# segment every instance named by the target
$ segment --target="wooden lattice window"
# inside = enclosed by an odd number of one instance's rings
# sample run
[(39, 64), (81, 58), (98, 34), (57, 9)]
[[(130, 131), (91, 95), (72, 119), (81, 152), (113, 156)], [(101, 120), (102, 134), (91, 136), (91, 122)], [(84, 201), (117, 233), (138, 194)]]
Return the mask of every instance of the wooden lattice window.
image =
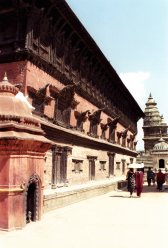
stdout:
[(106, 161), (100, 161), (100, 166), (99, 170), (102, 171), (106, 170)]
[(73, 166), (74, 166), (72, 171), (76, 173), (79, 173), (83, 171), (82, 166), (83, 160), (79, 160), (73, 159), (72, 162), (73, 162)]
[(55, 188), (57, 184), (63, 184), (67, 182), (67, 160), (68, 156), (71, 151), (71, 148), (67, 147), (63, 147), (55, 146), (52, 150), (52, 188)]
[(60, 125), (60, 126), (69, 127), (70, 123), (70, 118), (71, 108), (69, 107), (67, 107), (67, 105), (63, 98), (59, 98), (57, 101), (55, 113), (55, 122)]
[(122, 146), (125, 147), (126, 145), (126, 137), (124, 135), (122, 138)]
[(115, 143), (115, 128), (111, 127), (109, 129), (109, 141), (113, 143)]
[(122, 163), (122, 174), (125, 174), (126, 165), (125, 167), (126, 163), (126, 162), (123, 158)]
[(119, 170), (120, 170), (120, 162), (116, 162), (116, 169)]
[(97, 137), (97, 134), (98, 124), (93, 121), (90, 121), (90, 135), (94, 137)]

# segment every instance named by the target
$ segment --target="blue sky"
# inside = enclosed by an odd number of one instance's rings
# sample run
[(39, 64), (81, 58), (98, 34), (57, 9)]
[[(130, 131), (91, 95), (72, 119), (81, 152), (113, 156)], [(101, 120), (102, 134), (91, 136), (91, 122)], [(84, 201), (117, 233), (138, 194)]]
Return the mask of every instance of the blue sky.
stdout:
[[(143, 111), (150, 92), (157, 103), (158, 109), (168, 123), (168, 0), (67, 0), (67, 2), (94, 40), (115, 69), (142, 109)], [(137, 149), (143, 149), (143, 143), (141, 140), (143, 136), (142, 127), (142, 119), (138, 125), (138, 142)]]

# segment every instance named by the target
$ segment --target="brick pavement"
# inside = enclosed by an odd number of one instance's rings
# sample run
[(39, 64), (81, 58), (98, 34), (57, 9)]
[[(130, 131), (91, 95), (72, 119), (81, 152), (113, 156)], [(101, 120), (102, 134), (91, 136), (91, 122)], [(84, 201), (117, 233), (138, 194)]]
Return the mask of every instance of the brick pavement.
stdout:
[(125, 190), (113, 191), (103, 195), (86, 200), (55, 210), (44, 215), (43, 219), (38, 222), (28, 224), (24, 229), (10, 232), (0, 232), (0, 247), (5, 248), (11, 248), (15, 247), (20, 248), (48, 247), (69, 248), (113, 248), (126, 248), (130, 247), (141, 248), (163, 248), (167, 247), (168, 240), (167, 229), (168, 217), (167, 213), (168, 199), (168, 190), (159, 193), (153, 186), (150, 187), (144, 186), (144, 191), (141, 198), (137, 198), (135, 194), (134, 194), (133, 198), (129, 198), (129, 193)]

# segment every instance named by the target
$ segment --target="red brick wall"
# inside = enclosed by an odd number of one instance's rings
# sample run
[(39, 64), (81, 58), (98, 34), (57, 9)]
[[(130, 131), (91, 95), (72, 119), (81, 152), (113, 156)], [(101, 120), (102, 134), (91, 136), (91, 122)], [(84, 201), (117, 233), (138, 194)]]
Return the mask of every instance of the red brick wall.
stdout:
[[(59, 89), (60, 91), (64, 86), (64, 85), (54, 78), (42, 70), (40, 69), (29, 61), (18, 61), (20, 62), (16, 62), (0, 64), (0, 81), (2, 80), (5, 72), (6, 72), (10, 83), (22, 83), (24, 87), (23, 92), (26, 96), (28, 94), (27, 91), (27, 86), (31, 86), (36, 89), (38, 90), (39, 88), (43, 87), (48, 83), (53, 85)], [(80, 112), (83, 111), (90, 110), (91, 112), (97, 110), (97, 107), (96, 107), (92, 104), (86, 100), (76, 94), (75, 93), (75, 98), (79, 103), (76, 108), (76, 110)], [(50, 104), (45, 106), (45, 112), (44, 112), (48, 117), (52, 118), (54, 114), (54, 101), (50, 101), (52, 102)], [(76, 126), (76, 120), (74, 114), (74, 110), (72, 110), (70, 123), (72, 126)], [(90, 123), (87, 119), (83, 126), (83, 127), (84, 128), (86, 135), (89, 130)], [(102, 111), (101, 115), (102, 123), (106, 124), (107, 122), (107, 118), (108, 116), (104, 113)], [(124, 131), (125, 128), (121, 126), (123, 125), (118, 124), (117, 126), (117, 130), (115, 131)], [(101, 128), (99, 124), (98, 129), (98, 136), (101, 136)], [(108, 138), (108, 130), (107, 128), (106, 135), (107, 140)], [(49, 91), (48, 89), (47, 95), (50, 95)], [(29, 102), (31, 103), (31, 99), (29, 98)]]
[(27, 62), (28, 61), (18, 61), (20, 62), (15, 62), (0, 64), (0, 80), (1, 82), (3, 78), (6, 71), (8, 79), (10, 83), (22, 83), (24, 87), (25, 86), (26, 78)]

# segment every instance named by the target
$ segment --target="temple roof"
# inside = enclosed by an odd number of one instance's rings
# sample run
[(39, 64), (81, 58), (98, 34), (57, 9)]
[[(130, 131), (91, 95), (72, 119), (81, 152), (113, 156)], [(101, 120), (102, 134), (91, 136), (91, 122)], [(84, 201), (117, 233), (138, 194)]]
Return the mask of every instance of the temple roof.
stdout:
[(34, 140), (46, 143), (53, 143), (44, 137), (44, 132), (41, 128), (41, 126), (39, 120), (35, 118), (32, 114), (32, 109), (27, 102), (16, 95), (20, 92), (19, 91), (15, 86), (8, 82), (7, 76), (5, 74), (4, 78), (0, 84), (0, 140), (7, 139), (17, 139), (24, 140), (28, 139), (30, 140)]
[(158, 143), (155, 144), (153, 148), (153, 151), (166, 151), (164, 150), (168, 151), (168, 143), (166, 142), (165, 141), (162, 137), (161, 137), (158, 142)]
[(146, 104), (146, 107), (144, 112), (145, 116), (144, 121), (144, 126), (158, 126), (162, 125), (163, 126), (167, 126), (167, 125), (164, 120), (163, 116), (161, 116), (157, 107), (157, 103), (154, 100), (151, 94), (151, 92), (148, 99), (148, 100)]
[(18, 88), (15, 87), (15, 86), (8, 82), (7, 76), (5, 74), (4, 78), (0, 84), (0, 116), (23, 117), (31, 118), (32, 120), (32, 114), (31, 110), (25, 102), (17, 97), (17, 95), (19, 92)]

